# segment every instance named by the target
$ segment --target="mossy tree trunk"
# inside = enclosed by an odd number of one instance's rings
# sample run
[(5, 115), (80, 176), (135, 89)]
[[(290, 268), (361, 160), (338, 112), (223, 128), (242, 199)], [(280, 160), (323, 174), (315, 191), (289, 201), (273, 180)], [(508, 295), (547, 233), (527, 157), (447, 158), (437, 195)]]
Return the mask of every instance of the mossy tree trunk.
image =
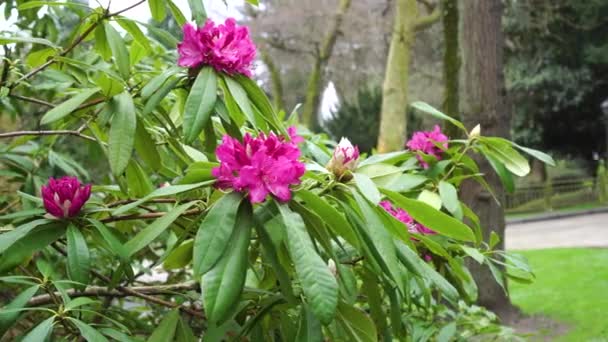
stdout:
[(438, 6), (428, 15), (421, 16), (416, 0), (397, 0), (395, 4), (396, 8), (394, 21), (383, 86), (380, 128), (377, 149), (381, 153), (399, 150), (403, 148), (407, 132), (406, 112), (408, 103), (407, 95), (408, 89), (409, 68), (411, 59), (411, 52), (415, 39), (416, 32), (427, 28), (439, 19), (440, 13)]
[[(471, 128), (480, 123), (483, 136), (492, 136), (509, 137), (510, 116), (507, 101), (503, 69), (503, 36), (501, 26), (503, 6), (501, 0), (468, 0), (459, 2), (461, 18), (460, 27), (460, 39), (462, 59), (461, 80), (461, 95), (460, 108), (465, 125)], [(463, 183), (461, 198), (479, 216), (484, 238), (487, 242), (492, 231), (500, 236), (502, 242), (495, 248), (504, 249), (505, 225), (504, 210), (480, 184), (471, 181)], [(494, 279), (487, 266), (481, 266), (471, 261), (471, 270), (479, 288), (478, 302), (508, 320), (516, 312), (507, 295)], [(485, 159), (477, 158), (480, 169), (488, 183), (494, 190), (499, 200), (504, 203), (504, 190), (498, 177)]]
[(266, 66), (268, 70), (270, 77), (271, 95), (275, 109), (279, 110), (284, 109), (283, 88), (282, 80), (281, 76), (281, 72), (278, 66), (277, 66), (265, 47), (258, 47), (261, 59)]
[[(443, 110), (445, 114), (460, 121), (459, 102), (459, 74), (461, 62), (459, 48), (459, 40), (458, 27), (459, 23), (458, 0), (442, 0), (442, 16), (444, 43), (443, 69), (444, 91), (444, 95)], [(457, 138), (461, 133), (458, 128), (446, 121), (444, 125), (444, 131), (450, 137)]]
[(302, 123), (306, 126), (314, 130), (318, 130), (320, 126), (318, 113), (325, 80), (324, 75), (326, 66), (332, 54), (333, 49), (335, 45), (344, 16), (351, 4), (351, 0), (340, 0), (338, 8), (334, 15), (330, 25), (320, 46), (315, 55), (315, 59), (310, 74), (308, 81), (306, 97), (302, 112)]

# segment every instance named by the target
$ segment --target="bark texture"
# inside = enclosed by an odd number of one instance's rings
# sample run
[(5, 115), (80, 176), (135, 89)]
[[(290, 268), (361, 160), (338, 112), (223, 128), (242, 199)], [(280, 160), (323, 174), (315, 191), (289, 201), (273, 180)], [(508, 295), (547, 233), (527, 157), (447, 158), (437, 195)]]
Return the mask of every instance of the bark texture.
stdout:
[[(459, 2), (461, 18), (460, 25), (462, 64), (460, 88), (462, 92), (460, 107), (463, 119), (467, 127), (473, 127), (480, 122), (482, 135), (509, 137), (510, 115), (507, 101), (503, 71), (503, 47), (504, 39), (501, 28), (501, 21), (503, 6), (500, 0), (468, 0)], [(477, 182), (466, 182), (462, 189), (462, 200), (479, 215), (485, 241), (489, 239), (492, 230), (501, 237), (501, 243), (496, 247), (504, 250), (505, 224), (504, 210)], [(472, 263), (472, 272), (479, 288), (478, 303), (495, 312), (504, 319), (512, 318), (516, 311), (508, 297), (494, 279), (487, 267)], [(489, 184), (495, 191), (499, 200), (504, 203), (504, 190), (498, 177), (485, 159), (477, 158), (481, 170)]]
[[(442, 12), (443, 32), (445, 48), (444, 53), (443, 62), (444, 97), (443, 110), (446, 115), (461, 121), (459, 109), (459, 74), (461, 62), (459, 48), (459, 40), (458, 27), (459, 23), (458, 0), (443, 0), (442, 5)], [(450, 137), (454, 138), (458, 137), (461, 133), (456, 127), (448, 122), (444, 123), (444, 131)]]
[(276, 110), (284, 109), (283, 87), (280, 68), (276, 64), (270, 55), (265, 47), (263, 48), (258, 48), (260, 55), (261, 59), (266, 66), (268, 70), (270, 76), (271, 94), (274, 106)]
[(327, 65), (332, 54), (333, 49), (338, 36), (343, 19), (347, 11), (351, 4), (351, 0), (340, 0), (338, 8), (319, 48), (315, 55), (315, 59), (313, 65), (308, 81), (306, 97), (302, 113), (302, 123), (306, 126), (314, 130), (318, 130), (319, 126), (319, 117), (318, 113), (325, 81), (324, 70)]
[(408, 103), (408, 81), (411, 58), (411, 53), (417, 31), (423, 30), (437, 21), (440, 17), (440, 11), (437, 5), (429, 15), (421, 16), (416, 0), (397, 0), (395, 4), (396, 8), (393, 29), (387, 62), (383, 87), (383, 92), (380, 127), (377, 149), (381, 153), (403, 149), (404, 142), (407, 134), (406, 112)]

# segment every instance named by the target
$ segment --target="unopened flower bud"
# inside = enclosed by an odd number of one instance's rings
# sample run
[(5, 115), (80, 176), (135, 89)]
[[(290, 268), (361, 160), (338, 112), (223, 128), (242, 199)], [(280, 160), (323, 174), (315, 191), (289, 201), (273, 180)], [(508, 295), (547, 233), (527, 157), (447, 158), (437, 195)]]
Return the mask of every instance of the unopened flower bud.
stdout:
[(469, 138), (475, 138), (480, 136), (480, 130), (481, 132), (480, 123), (473, 128), (469, 134)]
[(68, 177), (66, 176), (59, 179), (49, 178), (48, 184), (41, 187), (41, 191), (44, 207), (49, 214), (59, 218), (64, 218), (73, 217), (77, 215), (90, 196), (91, 189), (91, 185), (82, 185), (76, 177)]
[(334, 151), (333, 155), (326, 167), (329, 171), (333, 173), (339, 177), (343, 176), (347, 171), (352, 171), (356, 168), (358, 161), (359, 155), (359, 151), (357, 146), (353, 146), (351, 142), (346, 138), (342, 138), (339, 143), (336, 147)]
[(329, 259), (328, 262), (328, 268), (330, 271), (334, 276), (335, 278), (337, 275), (337, 267), (333, 259)]

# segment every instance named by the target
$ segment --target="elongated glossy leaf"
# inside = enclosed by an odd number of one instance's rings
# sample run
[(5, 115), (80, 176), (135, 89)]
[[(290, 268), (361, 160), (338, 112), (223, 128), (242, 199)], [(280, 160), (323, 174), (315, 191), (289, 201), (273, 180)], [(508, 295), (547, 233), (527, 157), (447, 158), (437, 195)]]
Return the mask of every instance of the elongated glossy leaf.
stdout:
[(359, 167), (361, 167), (378, 163), (384, 163), (391, 164), (397, 161), (402, 160), (408, 155), (408, 151), (398, 151), (382, 154), (375, 154), (364, 160), (359, 163)]
[(318, 319), (307, 306), (303, 304), (300, 314), (300, 319), (297, 332), (295, 339), (296, 342), (319, 342), (323, 341), (322, 327)]
[(225, 251), (234, 230), (238, 209), (242, 199), (241, 195), (237, 193), (230, 193), (225, 195), (214, 204), (202, 222), (196, 235), (194, 245), (193, 268), (195, 277), (205, 274), (208, 271), (215, 265)]
[(537, 159), (551, 166), (555, 166), (556, 165), (554, 159), (549, 155), (543, 152), (533, 149), (522, 146), (519, 145), (511, 142), (513, 146), (527, 153)]
[(2, 254), (0, 256), (0, 274), (15, 267), (28, 259), (37, 251), (44, 248), (55, 241), (65, 233), (65, 225), (62, 223), (53, 223), (38, 227), (29, 234), (23, 237), (17, 241)]
[(147, 342), (160, 342), (173, 341), (175, 334), (177, 325), (179, 318), (179, 310), (172, 310), (160, 323), (157, 328), (153, 331), (152, 335), (148, 338)]
[(86, 4), (75, 2), (68, 1), (64, 2), (58, 1), (27, 1), (27, 2), (20, 4), (18, 7), (19, 10), (24, 10), (44, 6), (62, 6), (69, 7), (77, 9), (90, 9)]
[(444, 120), (448, 121), (465, 132), (466, 134), (467, 131), (462, 123), (455, 119), (441, 112), (428, 104), (424, 102), (417, 101), (411, 104), (411, 108), (412, 107), (423, 112)]
[(171, 78), (164, 83), (163, 83), (161, 87), (152, 94), (151, 95), (144, 106), (142, 113), (144, 116), (154, 111), (171, 90), (176, 86), (179, 81), (179, 78)]
[(480, 137), (479, 141), (486, 149), (480, 150), (484, 153), (490, 152), (493, 158), (502, 163), (510, 171), (514, 174), (521, 177), (527, 175), (530, 171), (530, 167), (527, 159), (525, 158), (512, 147), (510, 142), (500, 138), (484, 137)]
[(53, 329), (53, 325), (55, 318), (53, 315), (39, 324), (26, 335), (20, 342), (37, 342), (46, 341), (52, 330)]
[(196, 139), (208, 122), (217, 98), (217, 77), (214, 70), (210, 67), (204, 67), (199, 73), (191, 89), (185, 104), (184, 111), (184, 119), (183, 128), (186, 143), (191, 143)]
[(116, 237), (110, 230), (110, 229), (101, 222), (97, 220), (93, 219), (89, 219), (93, 226), (100, 234), (106, 242), (113, 253), (118, 256), (124, 261), (127, 261), (129, 256), (127, 251), (120, 241)]
[(387, 189), (396, 192), (405, 192), (413, 189), (423, 184), (429, 180), (428, 178), (420, 175), (410, 174), (402, 174), (393, 181), (387, 184), (379, 186), (381, 188)]
[(95, 51), (106, 61), (110, 61), (112, 54), (106, 35), (105, 29), (102, 24), (95, 28), (94, 35), (95, 39), (94, 46)]
[(108, 342), (107, 338), (104, 336), (94, 328), (86, 323), (74, 318), (68, 317), (69, 320), (74, 323), (80, 332), (82, 336), (86, 339), (87, 342)]
[(66, 101), (58, 105), (49, 111), (43, 116), (41, 120), (41, 124), (44, 125), (57, 121), (70, 114), (91, 96), (99, 91), (99, 88), (92, 88), (90, 89), (85, 89), (76, 94)]
[(494, 153), (489, 151), (486, 149), (481, 149), (484, 153), (484, 155), (488, 161), (499, 177), (506, 191), (510, 193), (513, 193), (515, 189), (515, 184), (512, 173), (507, 170), (504, 164), (498, 161)]
[(194, 204), (194, 202), (190, 202), (176, 207), (171, 210), (141, 231), (124, 245), (125, 248), (129, 254), (130, 257), (148, 245), (167, 229), (181, 214)]
[(179, 269), (184, 267), (192, 260), (193, 256), (193, 252), (194, 240), (189, 239), (176, 248), (168, 255), (163, 264), (163, 267), (167, 270), (175, 269)]
[(146, 84), (141, 91), (141, 95), (143, 99), (147, 99), (155, 93), (162, 86), (169, 80), (169, 78), (175, 75), (179, 72), (179, 68), (169, 68), (151, 79)]
[(137, 153), (145, 163), (148, 166), (154, 170), (159, 170), (161, 167), (161, 158), (156, 146), (156, 144), (146, 129), (144, 124), (142, 121), (138, 121), (136, 127), (134, 146)]
[(463, 211), (459, 201), (458, 196), (457, 189), (453, 185), (449, 183), (444, 181), (440, 181), (439, 186), (439, 193), (444, 207), (455, 217), (461, 221), (463, 217)]
[(238, 75), (234, 78), (240, 84), (247, 94), (251, 102), (259, 109), (265, 120), (271, 124), (276, 130), (281, 131), (283, 135), (288, 136), (288, 134), (278, 118), (276, 112), (267, 96), (256, 83), (255, 81), (243, 75)]
[(135, 21), (125, 18), (119, 18), (115, 20), (119, 25), (131, 35), (136, 42), (140, 44), (143, 48), (149, 51), (152, 49), (148, 39), (138, 26)]
[(114, 113), (109, 134), (109, 138), (108, 157), (113, 174), (117, 176), (121, 174), (127, 166), (131, 157), (135, 140), (136, 126), (137, 123), (136, 118), (135, 107), (131, 96), (128, 92), (124, 92), (114, 97), (113, 104)]
[(178, 194), (184, 192), (192, 190), (213, 184), (215, 180), (210, 180), (212, 181), (207, 181), (193, 184), (177, 185), (166, 186), (161, 188), (157, 189), (143, 198), (116, 209), (112, 214), (114, 215), (118, 215), (126, 212), (153, 198), (164, 197)]
[(39, 219), (37, 220), (31, 221), (10, 231), (6, 233), (0, 234), (0, 255), (2, 253), (16, 242), (25, 236), (31, 231), (35, 228), (41, 225), (51, 222), (50, 220), (46, 219)]
[(55, 48), (59, 47), (47, 39), (30, 37), (24, 37), (14, 36), (12, 37), (0, 37), (0, 45), (4, 45), (12, 43), (24, 43), (39, 44), (44, 45)]
[(130, 60), (129, 53), (127, 49), (126, 45), (121, 35), (114, 29), (110, 23), (104, 21), (104, 27), (109, 46), (111, 50), (120, 74), (125, 80), (128, 79), (130, 71)]
[(335, 278), (321, 257), (317, 254), (312, 241), (306, 230), (304, 222), (298, 214), (293, 212), (285, 205), (279, 205), (280, 214), (285, 226), (287, 234), (287, 246), (295, 267), (297, 276), (300, 281), (309, 306), (314, 315), (324, 324), (329, 324), (333, 319), (337, 308), (338, 292), (338, 286)]
[(438, 210), (440, 209), (442, 205), (442, 201), (439, 195), (436, 193), (425, 189), (419, 194), (418, 199), (420, 201), (425, 203), (435, 209)]
[[(13, 324), (17, 319), (20, 313), (19, 311), (8, 311), (13, 310), (20, 309), (26, 306), (27, 302), (35, 295), (39, 288), (39, 285), (34, 285), (21, 291), (11, 302), (4, 306), (0, 307), (0, 336), (2, 336)], [(6, 311), (8, 312), (1, 312)]]
[(253, 225), (252, 218), (252, 210), (248, 201), (243, 201), (239, 211), (235, 228), (229, 246), (218, 262), (206, 273), (201, 277), (201, 291), (203, 295), (203, 304), (209, 321), (215, 324), (221, 323), (229, 317), (239, 299), (244, 286), (248, 261), (248, 251), (251, 229)]
[(381, 197), (379, 190), (373, 182), (368, 176), (363, 174), (355, 173), (354, 178), (357, 187), (361, 192), (368, 200), (374, 204), (379, 204)]
[(399, 242), (396, 242), (397, 249), (399, 257), (404, 265), (412, 272), (431, 282), (440, 289), (445, 296), (453, 301), (458, 299), (458, 291), (444, 278), (425, 262), (409, 247), (403, 243)]
[(149, 0), (148, 2), (151, 14), (152, 14), (152, 18), (156, 21), (160, 23), (164, 20), (166, 15), (165, 2), (164, 0)]
[(207, 19), (207, 14), (204, 5), (203, 0), (188, 0), (189, 5), (192, 13), (192, 17), (196, 22), (198, 26), (203, 26)]
[(473, 242), (475, 239), (473, 232), (468, 226), (454, 218), (442, 212), (437, 210), (425, 203), (420, 201), (407, 198), (397, 193), (386, 190), (382, 190), (395, 204), (408, 212), (415, 220), (440, 234), (460, 240)]
[(351, 339), (348, 340), (355, 342), (373, 342), (378, 341), (377, 336), (378, 335), (376, 327), (374, 323), (365, 312), (354, 307), (341, 302), (338, 307), (338, 315), (340, 324), (344, 329)]
[(67, 273), (71, 280), (84, 284), (88, 284), (89, 280), (90, 262), (90, 255), (86, 240), (78, 228), (73, 225), (69, 225), (67, 231), (67, 251), (68, 255), (67, 260)]
[(167, 0), (166, 3), (170, 10), (172, 15), (176, 22), (179, 27), (183, 27), (187, 22), (187, 20), (182, 12), (179, 8), (180, 7), (176, 6), (174, 2), (170, 0)]
[(359, 242), (357, 236), (348, 222), (339, 211), (317, 195), (310, 191), (302, 189), (297, 192), (297, 196), (303, 200), (306, 207), (313, 211), (324, 220), (330, 229), (337, 235), (343, 238), (354, 247), (359, 247)]
[(245, 115), (248, 121), (255, 126), (256, 125), (255, 116), (249, 100), (248, 96), (246, 92), (241, 85), (234, 80), (229, 77), (224, 77), (224, 80), (231, 95), (234, 100)]

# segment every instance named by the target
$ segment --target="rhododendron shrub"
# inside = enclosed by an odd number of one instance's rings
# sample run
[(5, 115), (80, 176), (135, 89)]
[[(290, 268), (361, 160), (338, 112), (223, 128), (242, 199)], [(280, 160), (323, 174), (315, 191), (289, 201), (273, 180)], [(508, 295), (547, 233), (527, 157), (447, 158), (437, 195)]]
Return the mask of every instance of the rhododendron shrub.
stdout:
[[(83, 11), (80, 6), (52, 5), (83, 19), (70, 35), (30, 38), (32, 25), (25, 25), (19, 36), (0, 38), (14, 54), (6, 55), (0, 79), (0, 112), (20, 117), (23, 129), (0, 135), (0, 178), (9, 190), (0, 209), (0, 330), (4, 340), (173, 341), (322, 341), (410, 340), (417, 336), (448, 340), (482, 335), (505, 339), (510, 330), (497, 324), (494, 314), (473, 306), (478, 290), (467, 268), (468, 261), (488, 266), (501, 285), (509, 278), (528, 281), (533, 277), (524, 260), (494, 249), (498, 237), (483, 242), (477, 215), (460, 200), (462, 180), (484, 182), (472, 157), (477, 153), (489, 160), (508, 189), (513, 183), (512, 177), (529, 173), (528, 161), (517, 151), (524, 151), (550, 164), (551, 157), (498, 138), (466, 133), (465, 126), (423, 103), (413, 103), (412, 108), (458, 126), (466, 138), (449, 140), (436, 126), (431, 132), (415, 132), (402, 152), (364, 155), (345, 138), (337, 144), (298, 125), (297, 114), (285, 117), (253, 79), (255, 48), (245, 28), (232, 19), (211, 22), (200, 5), (190, 8), (197, 23), (186, 23), (180, 9), (170, 3), (169, 11), (161, 10), (164, 2), (148, 1), (156, 21), (171, 15), (184, 29), (183, 41), (168, 46), (171, 34), (149, 26), (157, 38), (146, 35), (140, 23), (102, 8)], [(40, 1), (17, 8), (9, 1), (7, 9), (35, 22), (56, 14)]]

